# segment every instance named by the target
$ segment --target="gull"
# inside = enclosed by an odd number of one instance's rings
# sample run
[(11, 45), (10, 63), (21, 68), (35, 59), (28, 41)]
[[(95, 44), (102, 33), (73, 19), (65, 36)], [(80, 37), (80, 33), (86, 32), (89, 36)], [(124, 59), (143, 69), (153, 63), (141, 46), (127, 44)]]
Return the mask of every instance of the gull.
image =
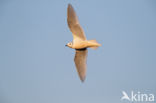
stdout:
[(77, 71), (81, 81), (84, 82), (86, 75), (86, 70), (87, 66), (86, 68), (87, 56), (88, 51), (87, 48), (97, 49), (96, 48), (102, 45), (100, 45), (100, 44), (95, 41), (97, 40), (87, 40), (85, 36), (85, 34), (78, 20), (78, 18), (74, 9), (71, 4), (68, 4), (67, 13), (67, 20), (68, 26), (70, 30), (72, 33), (73, 37), (73, 41), (66, 44), (67, 47), (68, 45), (68, 47), (76, 50), (75, 56), (74, 60)]

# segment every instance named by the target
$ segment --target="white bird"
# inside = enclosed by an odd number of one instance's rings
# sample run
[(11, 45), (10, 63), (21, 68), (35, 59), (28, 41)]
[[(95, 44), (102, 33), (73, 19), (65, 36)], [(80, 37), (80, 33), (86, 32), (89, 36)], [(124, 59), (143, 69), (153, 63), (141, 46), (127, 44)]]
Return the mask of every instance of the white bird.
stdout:
[(74, 59), (78, 74), (82, 82), (85, 80), (86, 74), (86, 67), (87, 55), (88, 51), (87, 48), (91, 48), (95, 49), (100, 46), (101, 46), (100, 44), (95, 41), (97, 40), (87, 40), (85, 36), (85, 34), (82, 28), (79, 23), (78, 18), (75, 13), (74, 9), (71, 4), (68, 4), (67, 13), (67, 19), (68, 25), (73, 36), (73, 42), (70, 42), (65, 45), (71, 48), (76, 50), (75, 58)]

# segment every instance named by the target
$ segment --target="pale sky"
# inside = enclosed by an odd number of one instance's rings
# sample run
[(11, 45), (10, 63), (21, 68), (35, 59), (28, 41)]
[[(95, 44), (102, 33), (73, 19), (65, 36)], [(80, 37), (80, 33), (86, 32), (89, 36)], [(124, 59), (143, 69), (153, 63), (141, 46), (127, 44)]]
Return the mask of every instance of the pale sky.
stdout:
[[(156, 95), (156, 48), (156, 0), (0, 0), (0, 103), (121, 103), (120, 99), (122, 95), (123, 90), (129, 93), (131, 91), (139, 91), (143, 93), (153, 93)], [(88, 39), (96, 39), (103, 46), (96, 50), (88, 49), (87, 76), (84, 83), (81, 82), (77, 74), (73, 59), (74, 59), (75, 51), (69, 48), (65, 47), (65, 44), (72, 41), (72, 35), (67, 25), (67, 10), (68, 3), (72, 4), (79, 18), (80, 23), (83, 28)]]

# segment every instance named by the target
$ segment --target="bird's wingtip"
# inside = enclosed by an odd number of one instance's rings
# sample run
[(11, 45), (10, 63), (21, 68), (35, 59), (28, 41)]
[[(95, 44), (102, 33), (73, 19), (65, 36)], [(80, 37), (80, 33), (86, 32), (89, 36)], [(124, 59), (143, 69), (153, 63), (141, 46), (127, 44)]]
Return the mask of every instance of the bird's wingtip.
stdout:
[(80, 79), (83, 84), (84, 82), (86, 77), (81, 77)]
[(68, 2), (68, 7), (72, 7), (73, 6), (69, 3)]

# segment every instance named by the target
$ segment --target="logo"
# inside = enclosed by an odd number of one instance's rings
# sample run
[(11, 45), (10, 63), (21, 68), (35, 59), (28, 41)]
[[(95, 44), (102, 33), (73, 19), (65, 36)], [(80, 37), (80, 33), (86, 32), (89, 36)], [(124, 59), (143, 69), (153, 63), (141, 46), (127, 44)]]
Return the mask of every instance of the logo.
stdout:
[(128, 95), (125, 91), (122, 91), (122, 95), (123, 95), (121, 98), (122, 101), (127, 100), (127, 101), (136, 102), (150, 102), (154, 101), (154, 94), (150, 94), (142, 93), (138, 91), (139, 92), (130, 91), (132, 92)]

